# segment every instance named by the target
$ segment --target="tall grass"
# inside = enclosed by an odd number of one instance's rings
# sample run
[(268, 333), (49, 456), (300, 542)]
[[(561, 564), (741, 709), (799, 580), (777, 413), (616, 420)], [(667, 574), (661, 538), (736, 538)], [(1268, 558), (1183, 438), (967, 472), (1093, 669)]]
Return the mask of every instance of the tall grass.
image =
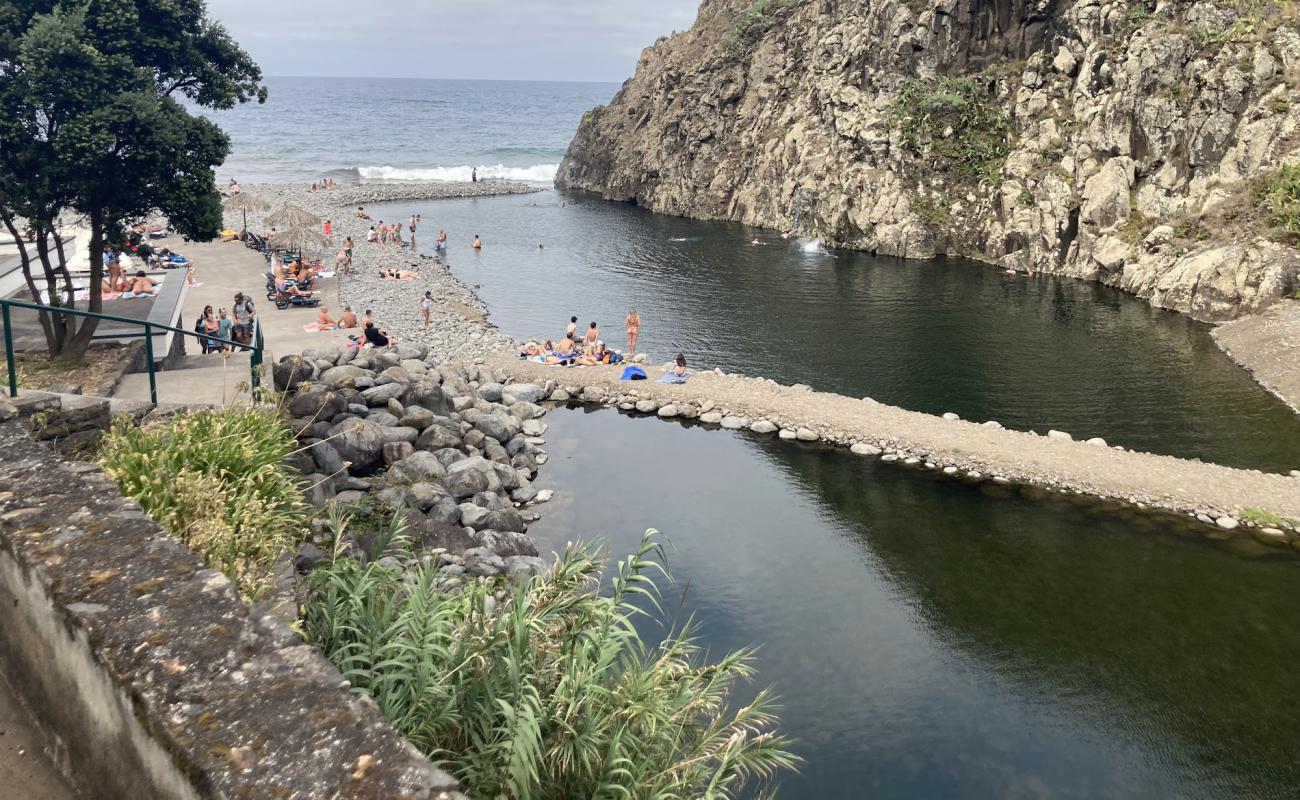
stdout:
[(592, 546), (569, 549), (548, 575), (510, 586), (507, 600), (493, 612), (495, 586), (476, 584), (452, 595), (438, 590), (436, 563), (407, 574), (339, 555), (312, 573), (303, 631), (360, 691), (367, 693), (407, 738), (458, 778), (470, 796), (522, 800), (576, 798), (732, 798), (750, 783), (766, 789), (779, 769), (794, 767), (798, 760), (777, 732), (772, 699), (766, 690), (740, 709), (729, 702), (736, 683), (753, 677), (752, 651), (736, 651), (709, 665), (690, 625), (672, 629), (658, 646), (643, 639), (633, 622), (663, 616), (655, 578), (668, 576), (652, 531), (647, 533), (636, 553), (617, 564), (607, 592), (597, 592), (605, 561)]
[(126, 418), (117, 419), (101, 444), (100, 467), (118, 483), (124, 495), (140, 504), (147, 515), (229, 578), (242, 596), (251, 601), (260, 598), (273, 583), (275, 559), (301, 541), (306, 533), (308, 509), (294, 476), (282, 461), (297, 445), (272, 406), (194, 411), (155, 425), (139, 427)]

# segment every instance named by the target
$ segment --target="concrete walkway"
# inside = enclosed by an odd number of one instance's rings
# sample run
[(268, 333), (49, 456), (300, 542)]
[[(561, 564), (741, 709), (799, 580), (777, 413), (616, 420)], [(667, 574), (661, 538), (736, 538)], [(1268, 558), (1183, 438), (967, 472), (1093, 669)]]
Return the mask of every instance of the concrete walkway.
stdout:
[(631, 392), (655, 405), (692, 403), (698, 409), (710, 408), (751, 421), (766, 420), (791, 432), (804, 427), (818, 439), (842, 444), (863, 443), (886, 452), (903, 451), (939, 467), (955, 467), (954, 474), (996, 476), (1020, 483), (1073, 490), (1097, 496), (1183, 512), (1209, 512), (1206, 516), (1240, 515), (1244, 509), (1258, 509), (1300, 521), (1300, 479), (1072, 441), (1066, 441), (923, 414), (870, 401), (782, 385), (769, 380), (704, 372), (679, 385), (657, 383), (661, 369), (649, 368), (651, 381), (619, 382), (622, 367), (562, 368), (502, 357), (490, 363), (516, 380), (543, 383), (549, 380), (576, 388), (595, 387), (596, 403), (614, 397), (624, 403)]

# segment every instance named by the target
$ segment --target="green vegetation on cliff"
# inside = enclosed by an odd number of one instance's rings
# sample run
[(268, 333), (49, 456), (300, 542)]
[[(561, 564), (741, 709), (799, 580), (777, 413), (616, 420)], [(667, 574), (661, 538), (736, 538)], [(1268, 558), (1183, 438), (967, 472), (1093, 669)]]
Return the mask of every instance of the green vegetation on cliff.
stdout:
[(803, 0), (757, 0), (739, 15), (732, 31), (725, 44), (729, 53), (736, 54), (747, 51), (760, 41), (775, 22), (778, 13), (784, 9), (798, 4)]
[(690, 623), (672, 626), (660, 645), (642, 639), (647, 619), (662, 615), (654, 574), (665, 575), (660, 547), (648, 532), (637, 552), (619, 563), (605, 593), (598, 592), (605, 561), (592, 546), (568, 550), (549, 574), (509, 585), (500, 604), (497, 584), (476, 583), (450, 594), (437, 589), (437, 561), (404, 574), (381, 563), (337, 556), (311, 573), (304, 632), (409, 740), (457, 777), (468, 796), (526, 799), (590, 797), (612, 798), (735, 797), (798, 762), (776, 732), (771, 698), (765, 690), (744, 706), (731, 701), (735, 684), (753, 677), (752, 652), (739, 650), (709, 664)]
[(934, 158), (940, 162), (937, 166), (953, 170), (966, 177), (987, 183), (995, 182), (1010, 149), (1010, 124), (1005, 113), (988, 94), (971, 79), (941, 76), (927, 79), (909, 78), (901, 82), (896, 93), (893, 108), (903, 147), (918, 156)]
[(1262, 212), (1269, 225), (1282, 234), (1279, 238), (1294, 242), (1300, 240), (1300, 164), (1282, 165), (1278, 171), (1261, 176), (1250, 185), (1249, 198)]

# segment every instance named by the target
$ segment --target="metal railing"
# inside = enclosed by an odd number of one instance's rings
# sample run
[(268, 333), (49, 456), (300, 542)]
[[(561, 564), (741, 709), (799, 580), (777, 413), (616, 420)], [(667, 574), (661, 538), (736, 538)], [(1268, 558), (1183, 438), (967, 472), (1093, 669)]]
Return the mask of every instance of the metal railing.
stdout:
[(248, 344), (177, 327), (141, 320), (69, 308), (55, 307), (16, 300), (0, 299), (0, 322), (3, 326), (9, 396), (16, 397), (18, 393), (18, 379), (11, 322), (11, 307), (49, 313), (58, 313), (144, 327), (146, 366), (149, 380), (150, 400), (153, 405), (158, 405), (153, 338), (155, 330), (168, 331), (241, 350), (250, 350), (250, 386), (256, 390), (260, 384), (260, 368), (263, 362), (264, 341), (259, 318), (254, 316), (252, 337)]

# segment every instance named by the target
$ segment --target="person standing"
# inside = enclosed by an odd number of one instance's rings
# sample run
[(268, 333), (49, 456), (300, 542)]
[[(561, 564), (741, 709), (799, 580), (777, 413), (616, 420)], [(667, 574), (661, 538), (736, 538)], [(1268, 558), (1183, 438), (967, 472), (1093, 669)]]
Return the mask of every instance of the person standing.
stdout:
[(332, 236), (332, 224), (331, 220), (327, 219), (324, 223), (324, 233), (326, 237)]
[(237, 292), (234, 297), (234, 301), (232, 309), (235, 321), (233, 329), (235, 340), (248, 345), (252, 339), (252, 329), (256, 312), (252, 300), (248, 298), (241, 292)]
[(589, 328), (584, 337), (584, 344), (594, 346), (599, 339), (599, 330), (595, 321), (590, 323)]
[(472, 168), (471, 181), (473, 183), (477, 183), (477, 172), (476, 168)]
[(420, 307), (423, 320), (423, 330), (428, 330), (430, 326), (430, 316), (433, 305), (432, 291), (426, 290), (423, 297), (420, 302)]
[(626, 319), (626, 327), (628, 346), (628, 353), (629, 357), (635, 356), (638, 336), (641, 322), (637, 311), (634, 307), (630, 307)]
[(566, 337), (570, 339), (576, 338), (576, 329), (578, 318), (574, 316), (571, 318), (566, 330)]

